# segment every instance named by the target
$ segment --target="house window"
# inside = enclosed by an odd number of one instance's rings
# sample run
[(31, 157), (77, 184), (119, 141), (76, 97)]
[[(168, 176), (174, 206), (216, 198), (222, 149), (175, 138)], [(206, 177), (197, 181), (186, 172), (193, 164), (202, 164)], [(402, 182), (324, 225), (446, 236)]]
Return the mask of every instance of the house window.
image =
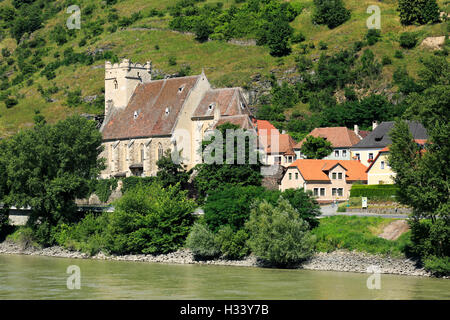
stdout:
[(289, 173), (289, 180), (292, 180), (292, 173)]
[(342, 177), (342, 173), (338, 173), (338, 179), (340, 179), (341, 181)]
[(275, 164), (281, 164), (281, 156), (277, 156), (276, 158), (275, 156)]
[(325, 188), (320, 188), (320, 196), (325, 196)]
[(336, 196), (336, 188), (332, 188), (332, 196)]
[(114, 87), (117, 91), (118, 88), (118, 84), (117, 80), (114, 80)]
[(295, 173), (295, 179), (298, 180), (298, 173)]
[(319, 188), (314, 188), (314, 194), (313, 192), (314, 196), (318, 196), (319, 194)]
[(332, 173), (332, 179), (335, 180), (336, 180), (336, 173), (334, 173), (336, 172)]
[(369, 160), (373, 160), (373, 153), (369, 153)]
[(358, 153), (354, 154), (356, 155), (357, 160), (360, 160), (360, 154)]
[(335, 157), (339, 157), (339, 150), (335, 150)]
[(385, 162), (383, 161), (381, 161), (380, 165), (381, 169), (384, 169), (385, 167)]
[(343, 188), (338, 188), (337, 190), (338, 196), (343, 196)]
[(288, 163), (292, 163), (292, 156), (288, 156)]
[(347, 156), (347, 152), (348, 151), (344, 150), (342, 152), (342, 157), (346, 157)]

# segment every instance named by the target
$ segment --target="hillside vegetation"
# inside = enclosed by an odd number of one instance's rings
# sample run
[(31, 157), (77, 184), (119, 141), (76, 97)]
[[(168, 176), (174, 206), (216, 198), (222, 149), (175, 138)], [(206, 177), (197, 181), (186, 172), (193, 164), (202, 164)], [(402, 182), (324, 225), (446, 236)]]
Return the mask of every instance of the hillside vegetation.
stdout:
[[(307, 116), (323, 113), (327, 95), (333, 95), (339, 101), (350, 97), (352, 92), (343, 90), (349, 85), (355, 90), (356, 100), (380, 92), (390, 100), (395, 99), (398, 85), (392, 83), (393, 73), (403, 66), (412, 77), (416, 77), (421, 66), (418, 58), (434, 55), (432, 51), (418, 45), (426, 37), (448, 35), (448, 22), (402, 26), (396, 1), (372, 1), (346, 0), (342, 2), (351, 15), (344, 23), (332, 28), (312, 23), (315, 9), (313, 0), (274, 1), (232, 0), (215, 1), (177, 0), (134, 0), (80, 1), (4, 0), (0, 2), (0, 137), (10, 136), (21, 128), (33, 126), (33, 118), (38, 112), (52, 123), (74, 113), (92, 113), (99, 114), (103, 112), (104, 60), (117, 61), (125, 57), (137, 62), (153, 61), (155, 78), (171, 75), (198, 74), (203, 69), (214, 86), (241, 86), (255, 93), (257, 105), (266, 105), (260, 117), (275, 121), (279, 127), (285, 127), (297, 137), (308, 130), (309, 126), (287, 125), (288, 120), (296, 116), (301, 121)], [(353, 76), (339, 84), (326, 80), (319, 90), (299, 87), (301, 72), (311, 72), (317, 65), (334, 63), (333, 56), (344, 50), (354, 50), (357, 41), (363, 41), (342, 67), (354, 70)], [(368, 5), (378, 5), (381, 10), (381, 33), (372, 35), (374, 40), (366, 41), (368, 30), (366, 25)], [(278, 100), (284, 104), (282, 110), (269, 110), (267, 105), (274, 105), (273, 98), (264, 98), (276, 84), (277, 80), (290, 82), (281, 90), (272, 90), (272, 95), (294, 96), (290, 101)], [(65, 23), (71, 14), (66, 12), (67, 8), (76, 3), (81, 9), (81, 30), (68, 30)], [(415, 32), (417, 44), (408, 49), (399, 45), (402, 32)], [(196, 22), (203, 14), (210, 18), (205, 25), (175, 24), (176, 16), (189, 15), (187, 20)], [(370, 68), (359, 72), (359, 64), (364, 65), (363, 61), (368, 61), (377, 67), (376, 76), (370, 74)], [(239, 9), (260, 2), (269, 4), (258, 11)], [(439, 9), (448, 12), (449, 1), (438, 0)], [(274, 28), (271, 18), (273, 13), (284, 27)], [(226, 14), (236, 10), (235, 18), (226, 20)], [(176, 10), (177, 5), (185, 8), (194, 8), (189, 12)], [(280, 43), (289, 49), (274, 50)], [(279, 38), (272, 39), (268, 36), (279, 32)], [(246, 23), (252, 14), (256, 23)], [(330, 59), (320, 58), (324, 52)], [(200, 33), (211, 28), (206, 36)], [(353, 119), (343, 123), (350, 126)], [(239, 23), (239, 13), (244, 16)], [(443, 57), (448, 58), (444, 49)]]

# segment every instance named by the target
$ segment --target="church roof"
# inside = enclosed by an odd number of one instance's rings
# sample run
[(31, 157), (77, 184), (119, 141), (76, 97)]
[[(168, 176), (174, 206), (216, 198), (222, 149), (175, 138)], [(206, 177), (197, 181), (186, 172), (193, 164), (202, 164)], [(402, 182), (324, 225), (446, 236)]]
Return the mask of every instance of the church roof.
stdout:
[(240, 93), (239, 88), (225, 88), (223, 89), (211, 89), (207, 91), (194, 112), (191, 118), (196, 118), (213, 117), (216, 109), (218, 108), (221, 116), (232, 116), (244, 114), (249, 114), (249, 112), (246, 104)]
[(102, 132), (104, 140), (113, 140), (157, 136), (170, 135), (175, 125), (182, 107), (189, 94), (196, 84), (200, 76), (192, 76), (188, 77), (172, 78), (168, 79), (152, 81), (148, 83), (140, 84), (135, 90), (126, 108), (112, 111), (107, 117)]

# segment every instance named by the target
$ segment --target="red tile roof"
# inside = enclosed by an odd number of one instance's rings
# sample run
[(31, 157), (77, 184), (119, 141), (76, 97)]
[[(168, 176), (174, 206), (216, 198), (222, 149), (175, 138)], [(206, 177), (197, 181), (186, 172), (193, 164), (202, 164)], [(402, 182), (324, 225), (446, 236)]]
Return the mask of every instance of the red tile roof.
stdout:
[(367, 175), (366, 171), (367, 167), (362, 164), (358, 161), (354, 160), (344, 160), (302, 159), (297, 160), (289, 166), (290, 168), (295, 167), (299, 170), (303, 178), (307, 181), (329, 181), (328, 171), (335, 167), (335, 166), (340, 165), (346, 170), (346, 181), (367, 181)]
[(239, 88), (226, 88), (222, 89), (212, 89), (207, 91), (198, 106), (194, 112), (192, 116), (193, 118), (210, 117), (214, 117), (214, 111), (217, 107), (219, 109), (222, 116), (231, 116), (245, 114), (250, 114), (247, 106), (242, 96), (241, 96)]
[(126, 108), (121, 110), (116, 109), (107, 116), (105, 120), (105, 124), (102, 130), (103, 139), (107, 140), (170, 135), (178, 118), (179, 113), (187, 97), (198, 81), (199, 76), (192, 76), (190, 77), (184, 77), (153, 81), (149, 83), (141, 84), (136, 88)]
[(256, 126), (258, 131), (258, 135), (265, 134), (269, 134), (267, 135), (274, 134), (280, 134), (279, 130), (268, 121), (266, 120), (256, 120), (255, 118), (254, 122), (256, 122)]
[[(308, 134), (314, 137), (320, 137), (324, 138), (331, 143), (334, 148), (346, 147), (350, 147), (356, 144), (362, 140), (357, 136), (355, 132), (345, 127), (326, 127), (324, 128), (316, 128)], [(295, 149), (300, 149), (302, 145), (306, 140), (305, 138), (295, 146)]]
[[(253, 121), (256, 126), (260, 144), (264, 149), (267, 154), (272, 154), (270, 153), (278, 154), (291, 155), (295, 155), (294, 148), (296, 143), (294, 139), (288, 134), (280, 134), (279, 130), (268, 121), (264, 120), (255, 120)], [(272, 141), (272, 139), (277, 139), (276, 141)]]

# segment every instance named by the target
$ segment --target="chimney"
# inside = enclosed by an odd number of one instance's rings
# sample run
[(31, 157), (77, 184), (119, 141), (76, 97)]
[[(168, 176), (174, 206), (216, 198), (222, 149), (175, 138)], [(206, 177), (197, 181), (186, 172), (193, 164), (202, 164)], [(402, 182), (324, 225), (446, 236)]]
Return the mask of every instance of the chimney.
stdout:
[(356, 123), (354, 126), (354, 131), (356, 135), (359, 135), (359, 127)]
[(376, 129), (378, 125), (378, 121), (373, 121), (372, 127), (372, 131)]

